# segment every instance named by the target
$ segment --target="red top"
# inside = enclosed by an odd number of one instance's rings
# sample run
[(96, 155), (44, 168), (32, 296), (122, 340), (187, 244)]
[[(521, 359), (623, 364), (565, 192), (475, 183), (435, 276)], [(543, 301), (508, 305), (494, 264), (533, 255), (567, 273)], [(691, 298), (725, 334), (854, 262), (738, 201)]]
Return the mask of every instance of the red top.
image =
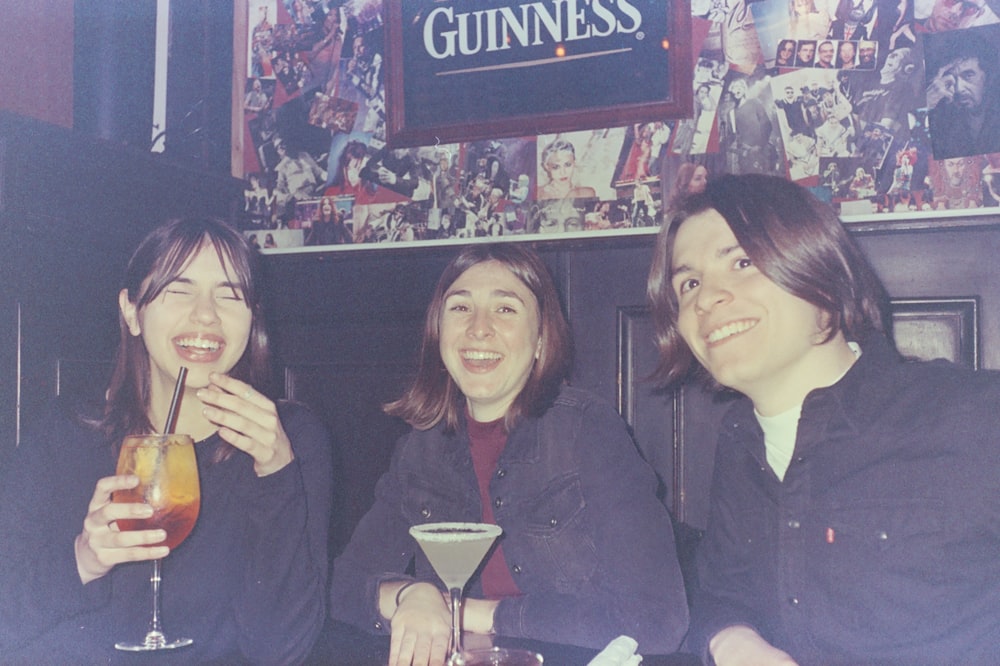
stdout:
[[(481, 423), (467, 417), (467, 428), (471, 446), (471, 452), (473, 464), (478, 483), (482, 507), (482, 522), (496, 524), (489, 492), (489, 484), (507, 440), (502, 418), (488, 423)], [(507, 565), (501, 545), (497, 545), (480, 573), (484, 596), (488, 599), (496, 599), (521, 595)]]

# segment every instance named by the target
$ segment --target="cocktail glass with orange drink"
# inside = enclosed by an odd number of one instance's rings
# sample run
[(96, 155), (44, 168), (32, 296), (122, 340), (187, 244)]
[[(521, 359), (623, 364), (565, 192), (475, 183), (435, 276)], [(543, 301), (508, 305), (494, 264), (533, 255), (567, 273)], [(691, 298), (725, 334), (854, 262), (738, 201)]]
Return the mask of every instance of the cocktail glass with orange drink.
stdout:
[[(200, 489), (197, 464), (192, 437), (187, 435), (173, 434), (130, 435), (124, 439), (119, 456), (116, 475), (132, 474), (140, 478), (136, 488), (118, 491), (113, 494), (113, 501), (120, 503), (146, 503), (153, 509), (153, 516), (143, 519), (123, 519), (116, 521), (120, 530), (134, 530), (164, 529), (167, 537), (162, 543), (173, 550), (189, 535), (197, 519), (200, 507)], [(161, 559), (156, 559), (151, 579), (153, 607), (149, 630), (142, 643), (119, 642), (115, 648), (127, 651), (147, 651), (173, 649), (192, 644), (192, 639), (184, 638), (168, 641), (162, 630), (160, 618), (160, 580)]]

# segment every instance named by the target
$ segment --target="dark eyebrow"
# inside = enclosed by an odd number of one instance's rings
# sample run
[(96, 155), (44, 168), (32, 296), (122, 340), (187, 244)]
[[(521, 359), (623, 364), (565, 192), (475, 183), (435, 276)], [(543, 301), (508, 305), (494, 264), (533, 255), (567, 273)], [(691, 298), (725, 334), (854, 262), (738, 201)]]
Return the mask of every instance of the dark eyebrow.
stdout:
[[(733, 245), (724, 247), (716, 251), (715, 258), (722, 259), (742, 249), (741, 245), (737, 243)], [(672, 281), (676, 275), (683, 273), (692, 271), (691, 267), (684, 264), (678, 266), (672, 267), (669, 278)]]

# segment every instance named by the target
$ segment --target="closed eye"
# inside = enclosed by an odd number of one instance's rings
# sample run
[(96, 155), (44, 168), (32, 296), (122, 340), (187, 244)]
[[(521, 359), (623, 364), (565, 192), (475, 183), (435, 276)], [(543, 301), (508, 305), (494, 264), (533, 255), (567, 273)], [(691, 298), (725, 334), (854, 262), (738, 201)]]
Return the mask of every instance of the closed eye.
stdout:
[(191, 289), (181, 286), (172, 286), (174, 285), (166, 287), (163, 292), (165, 296), (171, 295), (177, 297), (189, 297), (193, 295), (193, 291)]

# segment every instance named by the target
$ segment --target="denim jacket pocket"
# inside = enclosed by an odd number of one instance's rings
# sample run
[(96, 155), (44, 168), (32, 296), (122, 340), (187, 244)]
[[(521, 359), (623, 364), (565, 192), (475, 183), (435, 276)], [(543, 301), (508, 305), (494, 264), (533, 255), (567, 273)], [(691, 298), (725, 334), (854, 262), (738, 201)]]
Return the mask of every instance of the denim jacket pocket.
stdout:
[(471, 497), (464, 491), (446, 483), (441, 479), (429, 479), (414, 474), (403, 485), (405, 489), (402, 496), (402, 513), (411, 524), (419, 524), (433, 522), (456, 522), (479, 521), (477, 517), (473, 516), (469, 507), (477, 507), (479, 502), (478, 496)]
[(581, 580), (587, 580), (594, 574), (597, 564), (595, 543), (586, 516), (587, 505), (578, 475), (571, 474), (555, 480), (545, 489), (525, 504), (525, 537), (533, 546), (533, 550), (541, 554), (547, 567), (551, 567), (556, 585), (567, 590), (576, 589)]

